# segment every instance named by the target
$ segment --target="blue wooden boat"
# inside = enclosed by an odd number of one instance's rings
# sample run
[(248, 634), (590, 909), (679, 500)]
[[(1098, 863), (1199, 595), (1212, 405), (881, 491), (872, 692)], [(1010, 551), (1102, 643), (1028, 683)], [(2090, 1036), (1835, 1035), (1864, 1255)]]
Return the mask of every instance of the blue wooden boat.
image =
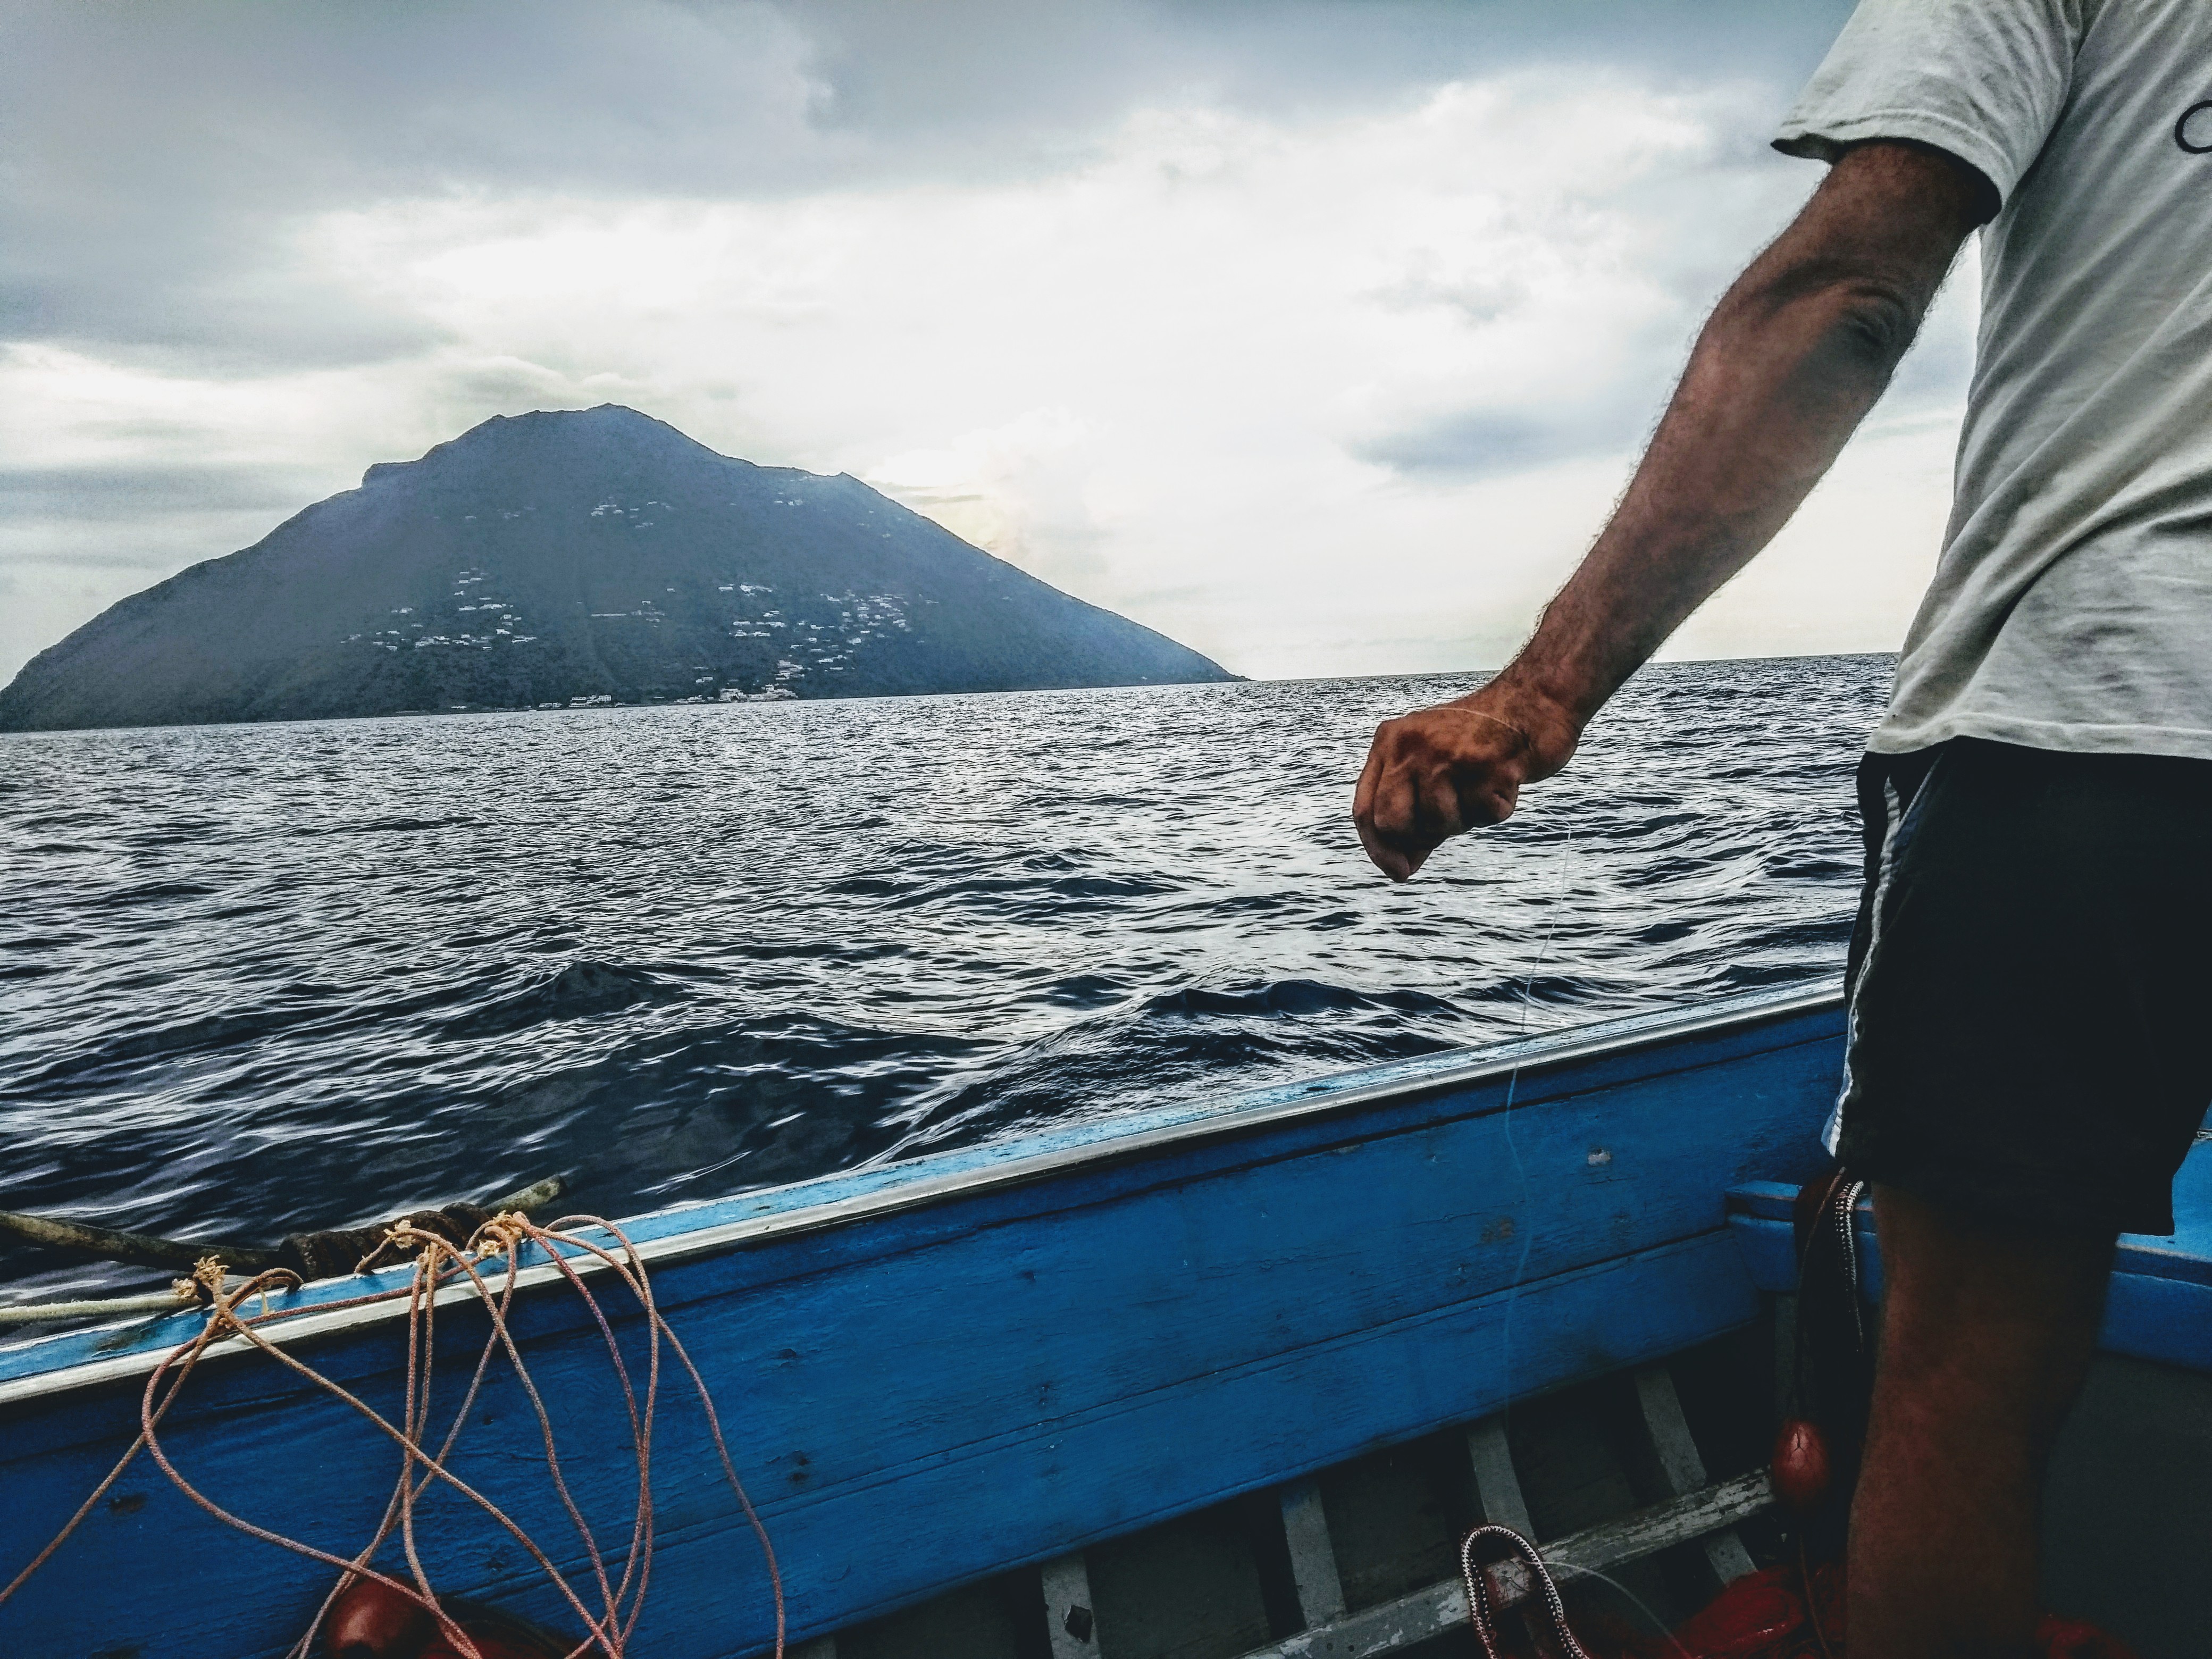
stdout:
[[(1778, 1547), (1767, 1480), (1778, 1331), (1790, 1317), (1788, 1200), (1819, 1160), (1814, 1138), (1837, 1089), (1843, 1022), (1833, 995), (1766, 995), (1053, 1131), (637, 1218), (658, 1299), (714, 1387), (735, 1456), (780, 1555), (794, 1650), (813, 1659), (1185, 1659), (1448, 1651), (1464, 1613), (1453, 1540), (1480, 1516), (1514, 1523), (1638, 1617), (1674, 1618)], [(2112, 1628), (2150, 1659), (2200, 1653), (2212, 1622), (2212, 1577), (2201, 1569), (2212, 1497), (2212, 1155), (2200, 1144), (2178, 1184), (2179, 1235), (2124, 1242), (2100, 1360), (2051, 1482), (2046, 1591), (2051, 1605)], [(282, 1653), (307, 1623), (332, 1575), (227, 1530), (190, 1505), (143, 1459), (0, 1617), (0, 1654), (58, 1659), (224, 1659)], [(368, 1536), (390, 1488), (395, 1456), (351, 1415), (258, 1353), (213, 1351), (172, 1416), (163, 1443), (201, 1487), (252, 1517), (342, 1554)], [(198, 1325), (191, 1313), (0, 1346), (0, 1582), (35, 1553), (131, 1442), (149, 1369)], [(660, 1533), (637, 1653), (670, 1659), (762, 1654), (775, 1638), (767, 1577), (695, 1411), (672, 1395), (654, 1441)], [(558, 1419), (578, 1502), (619, 1549), (635, 1480), (600, 1337), (550, 1267), (528, 1271), (514, 1325)], [(330, 1308), (361, 1293), (360, 1278), (308, 1285), (270, 1334), (320, 1371), (387, 1407), (400, 1389), (402, 1314), (392, 1304)], [(458, 1466), (492, 1486), (540, 1539), (571, 1537), (540, 1480), (536, 1424), (495, 1372)], [(424, 1545), (434, 1583), (560, 1625), (562, 1610), (503, 1536), (455, 1510)], [(463, 1310), (440, 1324), (454, 1360), (475, 1354), (482, 1320)]]

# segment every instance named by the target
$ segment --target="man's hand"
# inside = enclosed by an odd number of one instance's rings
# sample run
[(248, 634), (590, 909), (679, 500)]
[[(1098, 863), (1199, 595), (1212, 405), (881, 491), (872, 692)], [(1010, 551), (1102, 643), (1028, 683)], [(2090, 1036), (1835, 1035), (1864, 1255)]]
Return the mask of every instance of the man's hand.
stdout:
[(1617, 512), (1511, 665), (1474, 696), (1382, 724), (1358, 784), (1353, 815), (1370, 858), (1393, 879), (1406, 880), (1446, 837), (1510, 816), (1522, 786), (1559, 771), (1601, 704), (1701, 602), (1765, 545), (1817, 482), (1888, 381), (1964, 238), (1996, 207), (1996, 192), (1974, 168), (1942, 151), (1905, 143), (1875, 142), (1850, 149), (1837, 163), (1797, 219), (1733, 286), (1705, 326), (1668, 410)]
[(1395, 880), (1407, 880), (1443, 840), (1471, 828), (1499, 823), (1512, 814), (1522, 784), (1550, 776), (1565, 765), (1578, 740), (1579, 726), (1566, 712), (1536, 697), (1515, 695), (1501, 680), (1466, 698), (1385, 721), (1378, 727), (1355, 794), (1354, 820), (1371, 861)]

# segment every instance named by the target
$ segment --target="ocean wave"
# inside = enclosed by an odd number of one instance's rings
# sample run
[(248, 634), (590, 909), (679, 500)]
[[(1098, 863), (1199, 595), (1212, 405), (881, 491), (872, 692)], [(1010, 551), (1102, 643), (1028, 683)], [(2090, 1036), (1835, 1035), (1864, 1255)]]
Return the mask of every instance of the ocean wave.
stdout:
[(1151, 997), (1142, 1005), (1145, 1014), (1158, 1016), (1249, 1018), (1275, 1016), (1310, 1017), (1325, 1013), (1379, 1010), (1422, 1016), (1457, 1014), (1461, 1010), (1449, 999), (1412, 989), (1364, 992), (1299, 978), (1240, 988), (1221, 988), (1191, 987)]
[(501, 1036), (547, 1022), (588, 1018), (677, 997), (680, 991), (660, 976), (623, 964), (583, 959), (568, 963), (551, 971), (525, 975), (524, 982), (440, 1023), (434, 1030), (452, 1039)]
[(273, 1033), (314, 1017), (313, 1011), (257, 1009), (235, 1013), (204, 1015), (163, 1024), (148, 1025), (77, 1048), (64, 1047), (40, 1063), (0, 1083), (0, 1100), (36, 1098), (52, 1085), (96, 1078), (123, 1071), (138, 1071), (189, 1055), (260, 1041)]
[(187, 879), (144, 883), (111, 890), (84, 901), (91, 907), (108, 908), (164, 902), (177, 899), (205, 896), (216, 892), (216, 888)]
[(471, 816), (427, 818), (404, 815), (376, 817), (360, 822), (305, 825), (290, 828), (283, 833), (299, 838), (340, 836), (417, 833), (449, 828), (474, 826), (482, 821)]

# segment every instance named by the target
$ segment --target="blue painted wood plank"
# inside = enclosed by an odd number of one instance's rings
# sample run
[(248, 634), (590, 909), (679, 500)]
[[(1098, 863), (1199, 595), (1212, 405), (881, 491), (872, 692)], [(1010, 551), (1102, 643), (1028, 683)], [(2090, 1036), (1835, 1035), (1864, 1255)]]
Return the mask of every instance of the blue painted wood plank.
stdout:
[(1738, 1212), (1730, 1216), (1729, 1228), (1736, 1241), (1747, 1270), (1759, 1291), (1776, 1293), (1794, 1293), (1797, 1285), (1794, 1241), (1790, 1222)]
[(2117, 1272), (2111, 1283), (2100, 1345), (2107, 1351), (2166, 1363), (2200, 1371), (2212, 1371), (2212, 1285), (2171, 1278)]
[[(2176, 1233), (2172, 1237), (2122, 1235), (2099, 1343), (2107, 1352), (2212, 1372), (2212, 1142), (2193, 1146), (2175, 1182)], [(1751, 1182), (1740, 1185), (1730, 1193), (1730, 1223), (1747, 1273), (1760, 1290), (1794, 1291), (1796, 1276), (1789, 1212), (1797, 1188), (1789, 1182)], [(1879, 1244), (1863, 1210), (1858, 1233), (1869, 1292), (1879, 1297), (1881, 1280)]]
[[(1821, 1011), (1597, 1055), (1523, 1079), (1509, 1116), (1504, 1076), (1396, 1084), (1308, 1117), (1227, 1114), (1230, 1132), (1160, 1145), (1108, 1153), (1048, 1176), (744, 1242), (659, 1268), (655, 1283), (723, 1401), (740, 1468), (788, 1551), (793, 1595), (811, 1621), (833, 1627), (1020, 1560), (1034, 1559), (1491, 1408), (1508, 1397), (1681, 1346), (1747, 1316), (1753, 1291), (1723, 1225), (1723, 1191), (1734, 1182), (1803, 1174), (1834, 1081), (1838, 1026)], [(103, 1515), (16, 1608), (0, 1611), (0, 1649), (16, 1621), (86, 1654), (149, 1639), (186, 1659), (281, 1646), (316, 1576), (251, 1545), (225, 1546), (222, 1624), (197, 1611), (180, 1564), (216, 1542), (173, 1497), (139, 1479), (140, 1507)], [(366, 1532), (391, 1458), (343, 1416), (256, 1362), (215, 1367), (176, 1425), (179, 1457), (267, 1519), (343, 1547)], [(665, 1546), (654, 1568), (656, 1654), (735, 1653), (758, 1637), (758, 1585), (693, 1417), (674, 1404), (660, 1454)], [(101, 1472), (127, 1432), (135, 1388), (8, 1408), (0, 1449), (0, 1567), (27, 1555)], [(534, 1299), (520, 1321), (539, 1378), (561, 1401), (579, 1498), (618, 1531), (627, 1472), (604, 1431), (620, 1415), (597, 1344), (562, 1297)], [(313, 1360), (377, 1401), (397, 1390), (390, 1328), (314, 1344)], [(434, 1549), (441, 1583), (478, 1594), (514, 1583), (514, 1553), (478, 1529)], [(535, 1439), (508, 1387), (471, 1432), (482, 1468), (527, 1470)], [(836, 1183), (812, 1183), (813, 1207), (755, 1196), (804, 1223)], [(550, 1543), (562, 1535), (543, 1499), (525, 1517)]]

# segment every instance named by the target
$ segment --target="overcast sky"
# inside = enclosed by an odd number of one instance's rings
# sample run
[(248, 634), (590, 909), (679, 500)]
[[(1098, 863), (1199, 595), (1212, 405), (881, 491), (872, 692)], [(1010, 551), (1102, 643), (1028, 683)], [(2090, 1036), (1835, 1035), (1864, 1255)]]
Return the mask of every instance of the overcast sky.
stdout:
[[(1043, 578), (1262, 677), (1462, 668), (1500, 662), (1603, 520), (1710, 305), (1817, 180), (1765, 142), (1849, 9), (1829, 0), (1146, 3), (1131, 0), (720, 3), (646, 0), (112, 4), (0, 3), (0, 678), (116, 599), (186, 565), (251, 544), (293, 511), (493, 415), (620, 401), (750, 460), (855, 474)], [(1889, 398), (1784, 539), (1684, 630), (1671, 655), (1893, 649), (1935, 557), (1971, 346), (1972, 281), (1955, 280)]]

